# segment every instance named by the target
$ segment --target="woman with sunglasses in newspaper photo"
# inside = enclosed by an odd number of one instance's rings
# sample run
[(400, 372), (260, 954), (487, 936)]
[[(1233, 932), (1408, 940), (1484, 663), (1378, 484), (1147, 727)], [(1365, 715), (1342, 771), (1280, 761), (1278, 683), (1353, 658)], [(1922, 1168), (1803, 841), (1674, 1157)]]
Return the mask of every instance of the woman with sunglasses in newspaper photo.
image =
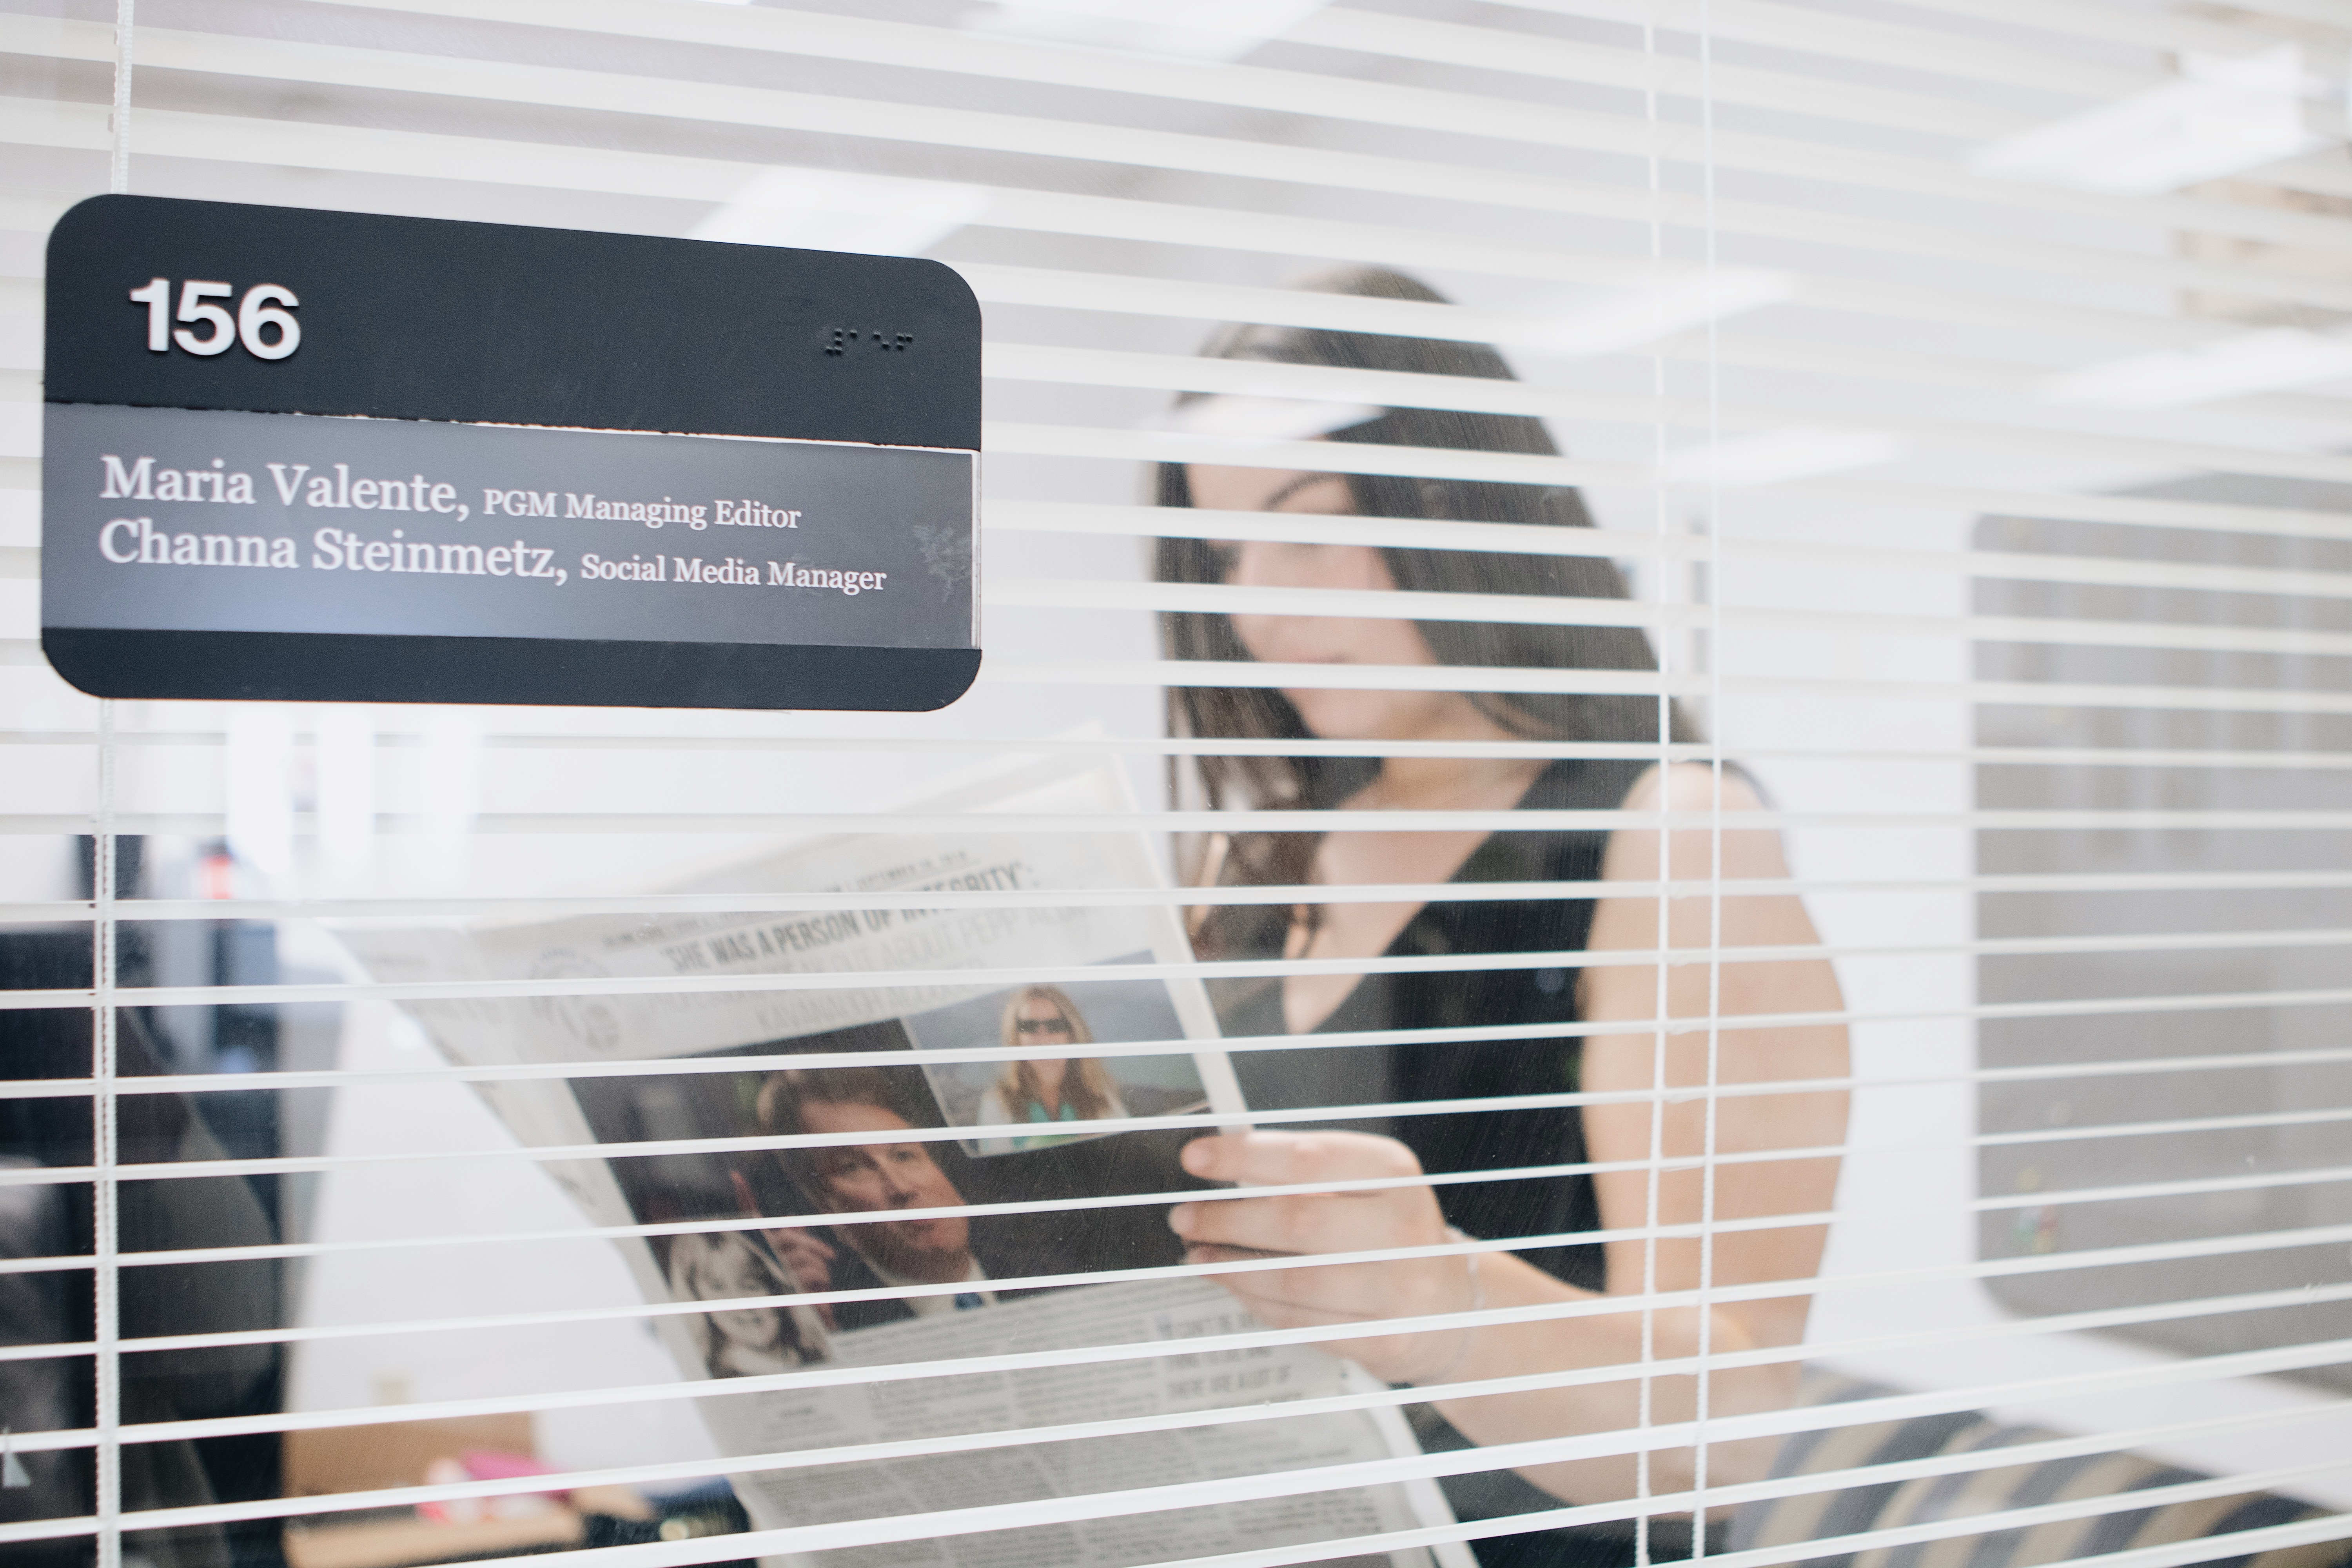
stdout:
[[(1091, 1058), (1018, 1058), (1008, 1060), (994, 1084), (982, 1094), (975, 1117), (980, 1125), (1057, 1124), (1127, 1117), (1128, 1110), (1117, 1083), (1100, 1060)], [(1031, 985), (1015, 993), (1003, 1011), (1001, 1043), (1008, 1053), (1090, 1044), (1094, 1038), (1082, 1013), (1064, 992), (1055, 986)], [(1066, 1136), (1034, 1134), (995, 1137), (980, 1141), (982, 1152), (996, 1153), (1052, 1146), (1066, 1141)]]
[[(1157, 546), (1160, 581), (1248, 590), (1265, 607), (1164, 616), (1171, 658), (1286, 667), (1280, 684), (1171, 687), (1171, 727), (1180, 737), (1244, 743), (1199, 759), (1197, 782), (1213, 807), (1367, 814), (1364, 829), (1310, 832), (1258, 826), (1208, 837), (1193, 872), (1199, 884), (1308, 889), (1296, 903), (1204, 903), (1193, 918), (1202, 958), (1326, 961), (1328, 971), (1214, 984), (1247, 1101), (1255, 1109), (1383, 1108), (1318, 1126), (1200, 1138), (1184, 1153), (1195, 1176), (1305, 1194), (1181, 1204), (1171, 1221), (1196, 1261), (1455, 1247), (1449, 1254), (1217, 1275), (1259, 1319), (1279, 1329), (1534, 1308), (1528, 1320), (1332, 1339), (1328, 1347), (1391, 1383), (1448, 1387), (1557, 1371), (1556, 1387), (1443, 1394), (1412, 1410), (1428, 1447), (1506, 1444), (1690, 1421), (1701, 1407), (1685, 1357), (1788, 1350), (1709, 1373), (1706, 1411), (1719, 1417), (1786, 1405), (1826, 1231), (1847, 1107), (1842, 1091), (1801, 1086), (1847, 1073), (1845, 1031), (1832, 1023), (1665, 1029), (1666, 1019), (1838, 1013), (1841, 994), (1826, 961), (1786, 954), (1819, 941), (1796, 897), (1738, 885), (1788, 877), (1777, 833), (1751, 823), (1759, 795), (1741, 771), (1712, 763), (1693, 724), (1657, 692), (1656, 661), (1623, 583), (1574, 489), (1539, 481), (1556, 448), (1539, 421), (1526, 416), (1187, 395), (1179, 426), (1331, 451), (1322, 466), (1163, 465), (1159, 503), (1231, 514)], [(1617, 1451), (1448, 1480), (1456, 1512), (1472, 1520), (1649, 1496), (1648, 1554), (1689, 1555), (1695, 1449), (1659, 1449), (1641, 1475), (1631, 1441)], [(1512, 376), (1492, 347), (1325, 329), (1244, 326), (1223, 330), (1206, 353), (1269, 366), (1314, 366), (1427, 376), (1433, 402)], [(1475, 1546), (1484, 1565), (1631, 1563), (1639, 1547), (1626, 1521), (1493, 1536)], [(1319, 281), (1319, 290), (1436, 307), (1443, 297), (1400, 274), (1363, 269)], [(1769, 1440), (1709, 1446), (1710, 1485), (1761, 1477)], [(1361, 447), (1422, 449), (1433, 470), (1505, 475), (1515, 482), (1352, 471), (1396, 467)], [(1535, 691), (1482, 689), (1479, 668), (1593, 673)], [(1363, 678), (1315, 684), (1318, 666), (1427, 671), (1385, 690)], [(1360, 1043), (1251, 1051), (1250, 1037), (1357, 1035)], [(1420, 811), (1508, 816), (1507, 826), (1412, 826)], [(1364, 611), (1367, 595), (1402, 591), (1432, 597), (1385, 618)], [(1429, 898), (1342, 900), (1349, 885), (1434, 890)], [(1721, 961), (1662, 965), (1651, 953), (1715, 945)], [(1483, 623), (1463, 599), (1495, 595), (1499, 614)], [(1352, 519), (1415, 519), (1375, 533)], [(1726, 1225), (1707, 1242), (1692, 1236), (1703, 1217)], [(1695, 1304), (1703, 1281), (1733, 1299)]]

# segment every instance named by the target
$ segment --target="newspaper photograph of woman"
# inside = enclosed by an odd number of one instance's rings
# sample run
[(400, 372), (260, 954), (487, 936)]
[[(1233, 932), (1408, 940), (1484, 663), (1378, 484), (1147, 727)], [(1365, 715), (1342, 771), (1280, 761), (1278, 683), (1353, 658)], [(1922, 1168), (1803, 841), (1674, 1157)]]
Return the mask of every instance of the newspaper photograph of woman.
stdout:
[[(1123, 1118), (1128, 1110), (1102, 1061), (1093, 1058), (1018, 1057), (1009, 1060), (978, 1104), (977, 1119), (983, 1125), (1066, 1122)], [(1084, 1016), (1058, 988), (1040, 985), (1024, 988), (1007, 1004), (1003, 1017), (1003, 1043), (1008, 1051), (1090, 1044), (1093, 1038)], [(982, 1140), (983, 1152), (1005, 1152), (1046, 1146), (1059, 1139), (1050, 1133)]]
[(1209, 1096), (1192, 1056), (1077, 1055), (1078, 1048), (1100, 1043), (1181, 1039), (1181, 1026), (1162, 985), (1152, 981), (1092, 982), (1070, 987), (1030, 984), (908, 1018), (908, 1033), (919, 1048), (945, 1048), (994, 1043), (1003, 1050), (1002, 1061), (930, 1063), (925, 1071), (949, 1124), (980, 1129), (988, 1134), (964, 1142), (966, 1152), (991, 1156), (1050, 1148), (1117, 1128), (1080, 1131), (1076, 1123), (1193, 1113), (1207, 1109)]
[[(826, 1358), (825, 1336), (817, 1313), (806, 1306), (736, 1307), (684, 1319), (685, 1326), (711, 1377), (761, 1376), (785, 1372)], [(664, 1268), (673, 1298), (678, 1300), (743, 1300), (790, 1294), (796, 1289), (792, 1278), (757, 1233), (739, 1231), (679, 1235), (669, 1239)]]

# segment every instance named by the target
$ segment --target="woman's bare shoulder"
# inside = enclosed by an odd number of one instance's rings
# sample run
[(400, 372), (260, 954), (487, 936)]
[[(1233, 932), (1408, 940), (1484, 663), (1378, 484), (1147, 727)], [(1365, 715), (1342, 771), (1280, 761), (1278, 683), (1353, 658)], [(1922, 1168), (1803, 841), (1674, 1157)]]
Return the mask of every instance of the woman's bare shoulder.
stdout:
[(1654, 764), (1643, 771), (1628, 791), (1619, 808), (1627, 810), (1710, 811), (1719, 808), (1725, 812), (1761, 810), (1765, 804), (1752, 782), (1738, 769), (1700, 763), (1685, 763), (1664, 766)]
[(1648, 769), (1629, 791), (1619, 809), (1628, 813), (1671, 812), (1684, 818), (1664, 836), (1654, 824), (1632, 819), (1612, 832), (1603, 856), (1601, 876), (1607, 881), (1650, 881), (1670, 868), (1676, 879), (1707, 879), (1715, 867), (1723, 879), (1775, 879), (1788, 875), (1780, 834), (1768, 822), (1755, 820), (1767, 807), (1754, 784), (1739, 772), (1694, 763)]

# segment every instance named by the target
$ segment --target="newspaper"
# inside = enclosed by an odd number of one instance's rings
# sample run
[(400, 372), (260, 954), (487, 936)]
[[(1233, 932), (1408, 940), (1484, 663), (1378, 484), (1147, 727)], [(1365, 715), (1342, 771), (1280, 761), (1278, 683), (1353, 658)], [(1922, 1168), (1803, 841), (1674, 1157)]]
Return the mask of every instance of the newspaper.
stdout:
[[(692, 1061), (691, 1070), (486, 1084), (486, 1097), (526, 1144), (659, 1144), (659, 1151), (551, 1166), (594, 1224), (677, 1227), (618, 1242), (649, 1301), (736, 1303), (654, 1321), (685, 1378), (766, 1380), (745, 1394), (695, 1402), (721, 1452), (742, 1457), (1294, 1403), (1377, 1387), (1358, 1368), (1309, 1346), (1185, 1353), (1176, 1344), (1256, 1326), (1213, 1281), (1147, 1276), (1087, 1285), (1068, 1277), (1181, 1264), (1165, 1203), (1115, 1200), (1199, 1188), (1176, 1160), (1182, 1142), (1247, 1116), (1175, 910), (1166, 904), (916, 908), (906, 896), (948, 891), (1137, 889), (1165, 885), (1140, 835), (996, 831), (977, 823), (946, 831), (847, 836), (783, 845), (685, 879), (665, 892), (741, 895), (848, 893), (875, 903), (787, 912), (647, 914), (341, 931), (382, 981), (898, 974), (894, 984), (593, 994), (407, 1005), (445, 1054), (464, 1064)], [(1384, 1406), (740, 1473), (731, 1479), (757, 1529), (810, 1525), (1375, 1460), (1415, 1451), (1400, 1412)], [(1444, 1523), (1451, 1517), (1434, 1483), (1412, 1482), (829, 1551), (775, 1563), (946, 1568), (1110, 1568)], [(1094, 816), (1133, 809), (1119, 774), (1060, 769), (1013, 773), (919, 804), (931, 813)], [(1158, 1342), (1169, 1352), (1009, 1371), (818, 1386), (793, 1373)], [(1391, 1568), (1471, 1568), (1457, 1545), (1386, 1554)], [(823, 1053), (841, 1065), (727, 1068), (730, 1059)], [(1170, 974), (1138, 978), (1118, 969), (1156, 963)]]

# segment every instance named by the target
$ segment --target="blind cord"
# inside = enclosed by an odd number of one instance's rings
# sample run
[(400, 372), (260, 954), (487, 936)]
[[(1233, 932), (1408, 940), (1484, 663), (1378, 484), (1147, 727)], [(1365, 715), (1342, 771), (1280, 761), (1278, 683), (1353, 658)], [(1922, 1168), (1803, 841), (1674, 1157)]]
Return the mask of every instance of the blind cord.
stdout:
[(129, 163), (132, 51), (135, 0), (117, 0), (114, 30), (114, 50), (110, 140), (110, 193), (121, 195), (129, 193)]
[[(96, 1468), (97, 1568), (121, 1568), (121, 1329), (119, 1284), (120, 1211), (118, 1100), (112, 1089), (119, 1068), (114, 988), (117, 957), (115, 799), (114, 701), (100, 699), (98, 772), (99, 815), (91, 858), (95, 912), (93, 953), (93, 1211)], [(122, 15), (127, 17), (132, 0), (121, 0)]]
[[(1644, 1223), (1642, 1254), (1643, 1305), (1640, 1316), (1636, 1427), (1646, 1434), (1655, 1422), (1656, 1298), (1659, 1260), (1656, 1231), (1661, 1222), (1671, 973), (1663, 962), (1656, 966)], [(1668, 576), (1677, 558), (1666, 546), (1671, 533), (1672, 497), (1667, 480), (1669, 445), (1665, 414), (1670, 403), (1668, 359), (1654, 345), (1650, 354), (1652, 475), (1650, 499), (1653, 520), (1644, 599), (1660, 611), (1670, 602)], [(1648, 276), (1654, 329), (1664, 280), (1664, 220), (1658, 80), (1662, 68), (1654, 19), (1645, 7), (1641, 31)], [(1662, 634), (1656, 640), (1656, 668), (1660, 682), (1655, 707), (1659, 806), (1663, 811), (1672, 804), (1675, 637)], [(1634, 1568), (1652, 1568), (1653, 1458), (1646, 1445), (1634, 1453)], [(1658, 880), (1672, 879), (1672, 831), (1662, 821), (1657, 829)], [(1657, 899), (1655, 947), (1662, 954), (1671, 950), (1671, 900)]]
[[(96, 1568), (122, 1568), (119, 1255), (118, 1104), (112, 1089), (119, 1068), (114, 997), (116, 976), (115, 702), (103, 697), (98, 702), (98, 812), (91, 859), (94, 909), (92, 1157), (98, 1172), (93, 1186), (95, 1416), (99, 1440), (95, 1458)], [(130, 123), (135, 0), (117, 0), (110, 135), (110, 192), (120, 195), (129, 192)]]
[[(1722, 999), (1724, 788), (1722, 668), (1725, 661), (1721, 616), (1714, 612), (1725, 597), (1718, 542), (1723, 532), (1720, 476), (1710, 470), (1702, 491), (1700, 514), (1706, 543), (1693, 569), (1704, 571), (1706, 707), (1710, 798), (1706, 1058), (1700, 1174), (1693, 1461), (1691, 1557), (1695, 1563), (1706, 1556), (1710, 1448), (1707, 1437), (1712, 1395), (1713, 1312)], [(1696, 27), (1699, 80), (1701, 222), (1705, 272), (1711, 281), (1719, 274), (1712, 40), (1710, 0), (1699, 0)], [(1705, 378), (1706, 440), (1711, 447), (1722, 441), (1720, 331), (1717, 319), (1708, 319), (1700, 362)]]

